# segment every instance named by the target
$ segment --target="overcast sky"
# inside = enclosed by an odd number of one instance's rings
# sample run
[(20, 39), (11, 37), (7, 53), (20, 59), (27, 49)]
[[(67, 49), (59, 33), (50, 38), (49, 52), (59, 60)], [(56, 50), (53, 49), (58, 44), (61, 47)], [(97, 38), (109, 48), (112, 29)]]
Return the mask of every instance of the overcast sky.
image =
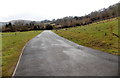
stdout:
[(60, 18), (67, 16), (82, 16), (86, 14), (89, 14), (90, 12), (104, 8), (107, 8), (109, 6), (119, 2), (119, 0), (0, 0), (0, 21), (3, 22), (9, 21), (12, 20), (22, 19), (27, 20), (31, 20), (40, 21), (46, 19), (50, 19), (48, 20)]

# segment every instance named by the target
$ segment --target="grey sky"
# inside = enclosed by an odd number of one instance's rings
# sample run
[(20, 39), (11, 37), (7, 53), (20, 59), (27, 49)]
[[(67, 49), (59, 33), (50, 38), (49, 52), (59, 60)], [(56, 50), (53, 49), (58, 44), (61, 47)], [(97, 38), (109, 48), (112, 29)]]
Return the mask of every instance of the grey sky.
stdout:
[(67, 16), (82, 16), (86, 14), (89, 14), (90, 12), (104, 8), (107, 8), (109, 6), (119, 2), (119, 0), (1, 0), (0, 3), (0, 10), (1, 8), (0, 16), (0, 20), (1, 22), (5, 22), (7, 21), (20, 19), (29, 20), (33, 20), (38, 21), (46, 19), (50, 19), (48, 20), (60, 18)]

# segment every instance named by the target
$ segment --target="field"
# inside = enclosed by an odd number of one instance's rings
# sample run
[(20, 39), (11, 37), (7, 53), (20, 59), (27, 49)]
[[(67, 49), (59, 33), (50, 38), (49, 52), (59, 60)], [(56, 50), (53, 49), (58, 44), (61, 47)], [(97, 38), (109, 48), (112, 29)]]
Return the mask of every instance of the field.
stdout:
[(18, 59), (24, 45), (31, 39), (37, 35), (41, 33), (41, 31), (31, 31), (27, 32), (15, 32), (1, 33), (2, 35), (2, 75), (5, 76), (11, 76), (13, 72)]
[[(118, 18), (114, 18), (112, 19), (106, 20), (94, 23), (84, 26), (79, 26), (71, 28), (67, 28), (58, 30), (52, 30), (56, 33), (61, 36), (81, 45), (89, 47), (96, 49), (113, 54), (118, 55), (120, 55), (120, 53), (118, 51), (118, 40), (120, 36), (118, 34)], [(24, 45), (31, 39), (42, 32), (43, 31), (30, 31), (26, 32), (14, 32), (0, 33), (2, 37), (0, 37), (0, 41), (2, 41), (2, 45), (0, 45), (0, 56), (2, 56), (2, 74), (4, 76), (11, 76), (13, 72), (18, 59)], [(2, 52), (2, 55), (1, 54)]]
[(118, 53), (118, 41), (119, 37), (118, 32), (118, 18), (114, 18), (112, 19), (106, 20), (94, 23), (84, 26), (79, 26), (71, 28), (62, 29), (58, 30), (54, 30), (54, 32), (61, 36), (81, 45), (89, 47), (100, 50), (106, 52), (117, 55), (120, 55), (120, 53)]

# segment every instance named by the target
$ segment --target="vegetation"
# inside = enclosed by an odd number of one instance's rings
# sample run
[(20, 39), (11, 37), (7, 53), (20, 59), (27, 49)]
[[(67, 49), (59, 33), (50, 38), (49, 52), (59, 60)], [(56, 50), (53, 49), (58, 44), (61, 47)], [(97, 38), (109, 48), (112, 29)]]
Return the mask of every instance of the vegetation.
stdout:
[(118, 17), (118, 8), (120, 5), (120, 3), (116, 3), (118, 4), (115, 4), (106, 8), (101, 9), (98, 11), (91, 12), (90, 14), (83, 16), (80, 17), (76, 16), (72, 17), (74, 16), (65, 17), (60, 19), (55, 19), (57, 20), (53, 19), (52, 21), (48, 20), (38, 21), (34, 21), (22, 20), (10, 21), (9, 23), (2, 27), (2, 31), (5, 32), (11, 31), (12, 32), (19, 31), (23, 31), (38, 30), (43, 30), (47, 29), (47, 30), (51, 29), (49, 30), (55, 29), (66, 28), (78, 26), (86, 25), (96, 22), (103, 20), (109, 19), (112, 18)]
[(67, 17), (65, 17), (61, 19), (57, 19), (55, 22), (56, 25), (61, 25), (61, 28), (66, 28), (78, 26), (86, 25), (96, 22), (103, 20), (104, 20), (117, 17), (118, 15), (118, 8), (120, 5), (120, 3), (117, 3), (117, 4), (107, 7), (109, 8), (104, 8), (97, 11), (92, 12), (89, 14), (84, 16), (78, 17), (79, 16), (71, 17), (73, 16)]
[(98, 22), (90, 24), (90, 25), (81, 26), (77, 27), (64, 29), (58, 30), (54, 30), (54, 32), (65, 38), (66, 38), (72, 41), (81, 45), (89, 47), (103, 51), (117, 55), (120, 55), (120, 53), (118, 53), (118, 40), (120, 36), (118, 34), (118, 18), (113, 18), (115, 19), (111, 19)]
[(5, 76), (11, 76), (13, 72), (19, 56), (24, 45), (32, 38), (41, 33), (41, 31), (31, 31), (29, 32), (14, 32), (2, 33), (2, 61), (3, 59), (2, 64), (2, 75)]
[[(27, 42), (32, 38), (41, 32), (42, 31), (31, 31), (34, 30), (45, 30), (60, 29), (62, 30), (54, 30), (55, 33), (59, 34), (59, 35), (68, 39), (79, 44), (86, 46), (104, 51), (110, 53), (114, 54), (119, 55), (118, 50), (118, 40), (120, 36), (118, 34), (118, 27), (117, 23), (118, 23), (117, 19), (118, 15), (118, 7), (120, 6), (118, 2), (117, 4), (111, 6), (107, 8), (102, 9), (98, 11), (91, 12), (90, 14), (83, 16), (80, 17), (76, 16), (72, 17), (74, 16), (65, 17), (60, 19), (53, 19), (52, 21), (48, 20), (38, 21), (18, 20), (11, 21), (7, 23), (4, 26), (0, 27), (0, 30), (4, 33), (0, 33), (2, 34), (2, 38), (0, 38), (2, 41), (2, 48), (0, 48), (1, 51), (2, 49), (2, 57), (3, 61), (2, 66), (3, 76), (11, 76), (17, 61), (22, 49), (26, 42)], [(68, 28), (70, 27), (75, 27), (73, 28)], [(25, 31), (29, 31), (30, 32), (25, 32)], [(63, 28), (67, 28), (65, 29), (61, 29)]]

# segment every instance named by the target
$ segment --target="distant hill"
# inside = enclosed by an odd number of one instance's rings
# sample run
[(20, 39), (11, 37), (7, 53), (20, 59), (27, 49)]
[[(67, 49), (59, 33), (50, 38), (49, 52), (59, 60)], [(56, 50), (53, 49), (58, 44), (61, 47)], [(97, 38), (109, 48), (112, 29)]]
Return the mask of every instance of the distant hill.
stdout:
[(0, 26), (4, 26), (5, 25), (9, 23), (7, 22), (0, 22)]
[(38, 24), (42, 21), (37, 21), (25, 20), (11, 20), (13, 21), (8, 21), (11, 22), (13, 24), (17, 23), (28, 24), (32, 22), (36, 23), (34, 24)]
[(24, 24), (28, 24), (32, 22), (36, 23), (34, 24), (39, 24), (40, 22), (41, 21), (37, 21), (25, 20), (11, 20), (13, 21), (5, 22), (0, 22), (0, 26), (3, 26), (9, 23), (10, 22), (13, 24), (20, 23)]
[(8, 22), (11, 22), (12, 24), (20, 22), (23, 23), (30, 23), (32, 21), (30, 20), (13, 20)]

